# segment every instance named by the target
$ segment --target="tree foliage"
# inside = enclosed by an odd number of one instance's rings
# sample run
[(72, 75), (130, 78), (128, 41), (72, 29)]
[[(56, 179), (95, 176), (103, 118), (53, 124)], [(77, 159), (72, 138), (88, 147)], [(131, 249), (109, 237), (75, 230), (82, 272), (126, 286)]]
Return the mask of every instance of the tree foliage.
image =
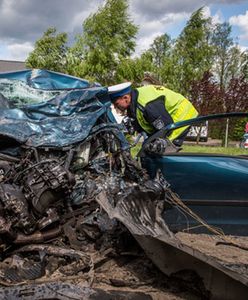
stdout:
[(135, 86), (139, 86), (141, 82), (144, 77), (145, 72), (150, 71), (152, 72), (153, 70), (152, 56), (150, 52), (151, 51), (145, 51), (140, 57), (131, 59), (131, 58), (121, 60), (116, 69), (116, 78), (117, 82), (130, 81), (132, 81)]
[(128, 2), (124, 0), (107, 0), (104, 6), (100, 7), (97, 12), (86, 19), (83, 25), (83, 31), (82, 38), (78, 40), (77, 47), (82, 47), (82, 52), (84, 56), (85, 65), (85, 69), (84, 71), (85, 75), (92, 77), (103, 84), (114, 83), (116, 76), (116, 69), (118, 65), (123, 59), (127, 59), (134, 52), (135, 46), (135, 37), (138, 29), (129, 18), (128, 13)]
[(173, 56), (173, 62), (175, 66), (173, 80), (177, 80), (179, 89), (183, 94), (188, 95), (191, 82), (194, 80), (198, 80), (202, 78), (203, 74), (211, 68), (213, 56), (213, 51), (212, 47), (210, 43), (210, 20), (204, 17), (203, 12), (203, 8), (202, 8), (193, 13), (179, 37), (176, 41)]
[(171, 40), (169, 35), (167, 34), (163, 34), (163, 35), (156, 37), (153, 42), (149, 50), (152, 56), (153, 66), (154, 64), (154, 70), (157, 75), (158, 78), (162, 83), (164, 78), (163, 78), (165, 74), (163, 71), (164, 66), (166, 66), (170, 59), (171, 51)]
[[(193, 81), (190, 92), (192, 102), (198, 110), (201, 115), (214, 114), (219, 113), (240, 112), (244, 112), (248, 110), (248, 104), (247, 100), (248, 96), (248, 84), (247, 80), (243, 77), (239, 77), (231, 79), (226, 88), (221, 87), (219, 83), (211, 73), (208, 72), (204, 74), (202, 79), (198, 81)], [(225, 127), (223, 126), (223, 122), (216, 121), (210, 124), (213, 126), (211, 131), (212, 137), (223, 138), (225, 134)], [(240, 134), (240, 125), (243, 124), (243, 120), (239, 121), (235, 119), (231, 119), (229, 124), (231, 136), (236, 139)]]
[(213, 74), (209, 72), (205, 72), (203, 76), (200, 80), (196, 80), (192, 82), (190, 92), (190, 99), (194, 105), (197, 109), (200, 115), (204, 115), (216, 113), (223, 113), (223, 95), (216, 80), (214, 78)]
[(149, 50), (153, 57), (153, 69), (160, 81), (168, 87), (182, 93), (186, 96), (190, 97), (190, 91), (192, 82), (202, 79), (205, 73), (211, 70), (213, 64), (214, 54), (213, 44), (211, 42), (211, 18), (204, 18), (203, 7), (192, 14), (184, 29), (176, 40), (172, 41), (168, 35), (166, 34), (156, 37)]
[(66, 68), (66, 59), (67, 45), (66, 47), (67, 39), (67, 33), (57, 33), (56, 28), (52, 27), (48, 28), (40, 39), (36, 41), (34, 50), (30, 53), (26, 61), (26, 66), (33, 68), (47, 69), (55, 71), (65, 72)]
[(248, 100), (247, 102), (248, 96), (248, 84), (247, 80), (243, 77), (239, 77), (231, 79), (226, 89), (225, 90), (225, 95), (223, 99), (223, 103), (225, 110), (225, 112), (232, 112), (236, 111), (237, 112), (248, 111)]
[(232, 60), (231, 59), (230, 51), (231, 53), (231, 47), (233, 44), (233, 40), (231, 36), (231, 27), (229, 23), (225, 22), (224, 23), (216, 25), (213, 35), (212, 40), (213, 46), (214, 44), (214, 48), (215, 54), (214, 52), (215, 60), (214, 69), (216, 73), (218, 79), (222, 88), (227, 84), (229, 68), (229, 66)]
[(248, 79), (248, 50), (247, 50), (241, 53), (241, 76), (243, 76), (247, 81)]
[(190, 89), (191, 99), (192, 103), (196, 106), (200, 114), (203, 115), (217, 113), (241, 112), (248, 110), (248, 81), (243, 77), (232, 78), (229, 83), (225, 90), (220, 86), (219, 82), (214, 78), (213, 74), (206, 72), (201, 80), (192, 82), (191, 91)]
[(235, 141), (241, 140), (243, 135), (244, 135), (245, 130), (245, 126), (248, 121), (248, 119), (245, 118), (244, 120), (243, 118), (241, 119), (236, 120), (235, 124), (233, 124), (233, 130), (231, 132), (230, 136), (231, 140), (237, 140)]

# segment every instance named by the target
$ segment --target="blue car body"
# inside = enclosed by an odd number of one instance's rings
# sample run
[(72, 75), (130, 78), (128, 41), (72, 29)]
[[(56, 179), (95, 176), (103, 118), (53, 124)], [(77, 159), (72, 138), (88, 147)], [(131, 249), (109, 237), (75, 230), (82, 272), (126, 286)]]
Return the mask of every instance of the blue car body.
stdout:
[[(119, 131), (119, 125), (115, 123), (114, 117), (111, 111), (110, 105), (111, 105), (106, 87), (99, 86), (98, 84), (91, 84), (87, 81), (82, 79), (64, 74), (43, 70), (29, 70), (6, 73), (0, 73), (0, 132), (1, 140), (7, 141), (12, 139), (22, 144), (33, 147), (66, 147), (83, 141), (92, 133), (105, 127), (114, 127)], [(128, 147), (124, 137), (120, 132), (119, 138), (122, 142), (123, 147)], [(3, 142), (0, 148), (4, 148)]]
[[(226, 234), (247, 235), (248, 229), (248, 157), (208, 154), (186, 153), (175, 153), (160, 157), (145, 157), (145, 164), (151, 176), (154, 177), (159, 168), (170, 185), (171, 189), (176, 192), (185, 204), (209, 224), (221, 228)], [(164, 214), (164, 219), (173, 231), (189, 230), (191, 232), (206, 232), (206, 228), (199, 226), (198, 222), (175, 207), (168, 207)]]
[[(248, 156), (236, 156), (213, 154), (181, 153), (171, 153), (164, 156), (148, 156), (144, 154), (144, 145), (139, 154), (142, 158), (144, 167), (146, 167), (151, 177), (155, 176), (159, 169), (170, 185), (172, 189), (192, 211), (198, 215), (210, 225), (218, 227), (227, 234), (243, 235), (247, 235), (248, 227)], [(173, 231), (186, 230), (190, 232), (209, 232), (204, 226), (200, 226), (196, 220), (182, 212), (178, 207), (169, 207), (164, 214), (164, 219)], [(172, 130), (188, 125), (196, 124), (210, 120), (231, 117), (247, 117), (248, 113), (231, 113), (227, 114), (211, 115), (179, 122), (169, 125), (150, 137), (145, 143), (152, 142), (155, 138), (168, 136)]]
[(56, 72), (46, 70), (36, 69), (29, 69), (25, 70), (9, 72), (0, 73), (0, 79), (14, 80), (18, 80), (24, 82), (29, 86), (35, 89), (46, 90), (66, 90), (87, 88), (90, 87), (89, 81), (72, 76)]

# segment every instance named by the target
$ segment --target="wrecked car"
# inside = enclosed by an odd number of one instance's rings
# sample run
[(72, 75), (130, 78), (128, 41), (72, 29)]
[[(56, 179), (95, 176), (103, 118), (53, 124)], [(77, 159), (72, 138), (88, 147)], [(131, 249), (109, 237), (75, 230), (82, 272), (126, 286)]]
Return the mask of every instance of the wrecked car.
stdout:
[[(248, 240), (244, 237), (237, 239), (228, 237), (216, 230), (185, 204), (182, 193), (182, 200), (177, 194), (177, 174), (166, 172), (170, 157), (149, 157), (155, 164), (154, 179), (149, 177), (147, 171), (131, 158), (128, 144), (119, 125), (115, 121), (111, 112), (107, 89), (84, 80), (63, 74), (41, 70), (28, 70), (0, 74), (0, 211), (0, 285), (0, 295), (3, 300), (16, 298), (31, 299), (38, 294), (41, 298), (72, 299), (99, 299), (103, 297), (117, 299), (159, 299), (158, 295), (165, 298), (165, 282), (172, 282), (202, 299), (216, 298), (235, 299), (245, 299), (248, 285), (247, 261)], [(194, 235), (171, 229), (173, 225), (182, 221), (167, 222), (167, 215), (175, 208), (184, 210), (184, 215), (191, 217), (215, 235)]]
[[(40, 299), (50, 298), (67, 299), (74, 297), (81, 299), (99, 299), (103, 297), (117, 299), (153, 299), (143, 291), (151, 287), (156, 294), (158, 281), (163, 285), (160, 273), (154, 267), (123, 224), (109, 217), (108, 212), (98, 203), (97, 198), (104, 191), (110, 193), (113, 205), (126, 196), (127, 190), (142, 191), (154, 199), (159, 199), (163, 193), (163, 187), (158, 183), (154, 186), (143, 169), (138, 166), (131, 158), (129, 152), (125, 150), (129, 147), (118, 125), (114, 121), (106, 88), (67, 75), (41, 70), (28, 70), (0, 75), (0, 94), (1, 98), (0, 125), (0, 267), (0, 294), (0, 299), (12, 299), (19, 298), (30, 299), (39, 295)], [(123, 290), (126, 286), (131, 290)]]

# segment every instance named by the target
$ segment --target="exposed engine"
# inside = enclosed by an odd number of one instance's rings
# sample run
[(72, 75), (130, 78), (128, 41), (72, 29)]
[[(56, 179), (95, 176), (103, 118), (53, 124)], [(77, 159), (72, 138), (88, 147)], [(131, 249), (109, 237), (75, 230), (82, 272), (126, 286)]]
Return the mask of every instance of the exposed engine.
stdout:
[[(94, 197), (97, 191), (97, 178), (109, 176), (114, 173), (118, 176), (113, 176), (113, 189), (117, 190), (125, 185), (125, 180), (134, 182), (143, 181), (146, 177), (145, 172), (130, 159), (127, 153), (120, 151), (120, 141), (112, 132), (104, 131), (88, 138), (84, 143), (65, 149), (32, 148), (21, 146), (19, 150), (19, 156), (14, 157), (1, 153), (0, 174), (0, 207), (1, 211), (0, 224), (1, 252), (3, 259), (13, 245), (44, 242), (53, 239), (60, 234), (67, 221), (73, 216), (83, 215), (84, 233), (93, 240), (100, 232), (85, 229), (89, 226), (100, 225), (103, 214), (98, 219), (97, 206)], [(79, 227), (83, 225), (78, 223)]]

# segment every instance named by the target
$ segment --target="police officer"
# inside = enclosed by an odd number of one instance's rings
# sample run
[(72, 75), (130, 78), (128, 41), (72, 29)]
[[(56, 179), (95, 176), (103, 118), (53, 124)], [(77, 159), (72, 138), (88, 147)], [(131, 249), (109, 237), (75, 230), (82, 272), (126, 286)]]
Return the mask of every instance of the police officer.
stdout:
[[(115, 108), (127, 114), (130, 118), (134, 120), (134, 129), (139, 132), (145, 131), (148, 136), (151, 135), (165, 126), (172, 123), (181, 121), (197, 117), (198, 113), (190, 101), (180, 94), (162, 86), (156, 85), (148, 85), (135, 89), (131, 89), (131, 85), (130, 81), (125, 83), (119, 84), (108, 88), (109, 95)], [(169, 139), (175, 146), (181, 146), (189, 128), (188, 126), (174, 130), (169, 137)], [(148, 151), (162, 154), (165, 149), (168, 145), (168, 141), (161, 139), (157, 139)]]

